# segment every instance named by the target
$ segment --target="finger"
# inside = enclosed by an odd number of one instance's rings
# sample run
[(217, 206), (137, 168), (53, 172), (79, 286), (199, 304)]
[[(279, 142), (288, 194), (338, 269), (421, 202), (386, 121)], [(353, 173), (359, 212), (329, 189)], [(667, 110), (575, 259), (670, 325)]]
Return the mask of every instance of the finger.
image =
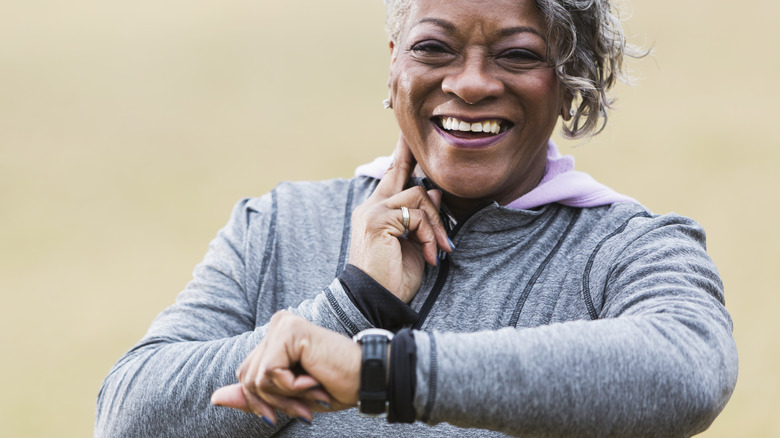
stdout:
[(431, 190), (426, 192), (423, 187), (417, 186), (408, 189), (388, 199), (385, 203), (388, 208), (398, 210), (394, 213), (398, 220), (394, 222), (394, 226), (399, 229), (401, 234), (404, 232), (403, 225), (403, 218), (401, 207), (405, 206), (411, 210), (418, 209), (424, 211), (425, 216), (419, 218), (425, 219), (431, 226), (433, 230), (435, 238), (426, 240), (433, 240), (437, 246), (446, 252), (451, 252), (453, 248), (450, 242), (439, 211), (439, 207), (441, 203), (441, 193), (437, 190)]
[(270, 391), (281, 395), (298, 397), (313, 389), (321, 387), (320, 383), (314, 378), (307, 374), (303, 374), (297, 375), (288, 369), (278, 368), (267, 371), (268, 380), (264, 380), (264, 385), (262, 389), (265, 391)]
[(267, 403), (255, 394), (247, 390), (248, 389), (242, 385), (242, 391), (251, 413), (253, 413), (261, 417), (261, 419), (269, 425), (274, 426), (276, 423), (276, 415), (272, 406)]
[(264, 381), (263, 387), (261, 388), (264, 393), (272, 393), (280, 396), (298, 399), (303, 403), (312, 411), (328, 411), (332, 409), (331, 403), (332, 399), (330, 396), (314, 378), (308, 375), (293, 376), (288, 370), (276, 369), (270, 372), (271, 378)]
[(441, 218), (441, 209), (442, 191), (435, 189), (427, 191), (427, 194), (432, 204), (432, 208), (425, 208), (426, 213), (431, 217), (431, 209), (435, 216), (433, 216), (432, 223), (436, 235), (436, 239), (439, 247), (446, 252), (451, 252), (455, 250), (454, 245), (450, 239), (447, 231)]
[(410, 222), (408, 239), (416, 242), (422, 245), (423, 253), (425, 260), (430, 264), (434, 266), (438, 264), (436, 235), (428, 217), (424, 210), (417, 209), (409, 211), (412, 218)]
[(217, 389), (212, 395), (210, 400), (212, 404), (219, 406), (228, 407), (241, 410), (245, 412), (252, 412), (244, 396), (241, 384), (232, 384)]
[(301, 419), (310, 423), (313, 419), (312, 410), (308, 407), (306, 402), (301, 399), (294, 397), (289, 397), (276, 394), (270, 392), (263, 391), (259, 395), (265, 403), (291, 417)]
[(320, 383), (315, 378), (308, 374), (296, 374), (286, 369), (278, 368), (273, 370), (273, 381), (282, 391), (286, 391), (290, 394), (302, 394), (312, 389), (321, 388)]
[(372, 196), (378, 196), (382, 198), (386, 198), (391, 196), (404, 190), (406, 183), (410, 177), (416, 165), (416, 161), (403, 136), (399, 134), (399, 139), (394, 152), (393, 162), (377, 186)]
[(246, 384), (251, 376), (255, 375), (258, 369), (266, 348), (267, 340), (264, 339), (256, 346), (244, 360), (236, 371), (236, 376), (239, 382)]

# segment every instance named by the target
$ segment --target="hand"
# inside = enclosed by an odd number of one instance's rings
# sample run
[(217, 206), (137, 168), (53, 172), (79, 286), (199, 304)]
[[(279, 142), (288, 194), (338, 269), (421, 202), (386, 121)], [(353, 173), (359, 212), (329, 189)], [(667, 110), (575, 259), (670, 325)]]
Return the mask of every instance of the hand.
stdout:
[[(371, 196), (353, 212), (349, 262), (363, 271), (403, 301), (409, 303), (420, 287), (425, 261), (434, 266), (438, 264), (437, 250), (452, 251), (446, 231), (439, 215), (442, 194), (437, 190), (426, 191), (423, 187), (414, 187), (404, 190), (405, 185), (417, 163), (401, 134), (395, 151), (393, 164), (379, 183)], [(400, 238), (404, 232), (401, 206), (408, 208), (410, 216), (407, 239)]]
[(345, 409), (357, 405), (362, 352), (360, 347), (345, 336), (315, 325), (286, 311), (279, 311), (272, 317), (266, 337), (247, 357), (236, 372), (240, 383), (223, 387), (214, 392), (211, 399), (213, 404), (255, 413), (272, 423), (276, 422), (275, 409), (279, 410), (293, 417), (312, 421), (312, 411)]

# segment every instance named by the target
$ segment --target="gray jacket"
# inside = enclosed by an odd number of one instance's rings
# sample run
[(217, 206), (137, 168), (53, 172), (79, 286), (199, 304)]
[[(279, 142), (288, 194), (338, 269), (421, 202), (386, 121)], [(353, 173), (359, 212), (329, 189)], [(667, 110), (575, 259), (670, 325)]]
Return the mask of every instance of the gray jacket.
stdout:
[(277, 310), (287, 309), (321, 326), (350, 336), (370, 325), (335, 279), (348, 259), (351, 211), (372, 192), (377, 180), (361, 178), (311, 183), (284, 183), (264, 197), (240, 201), (225, 228), (220, 231), (186, 289), (154, 321), (145, 337), (118, 361), (105, 380), (98, 396), (95, 435), (99, 437), (242, 437), (310, 435), (319, 436), (489, 436), (505, 434), (533, 437), (645, 436), (686, 437), (704, 430), (727, 403), (737, 379), (737, 354), (718, 272), (706, 253), (703, 230), (691, 219), (673, 215), (656, 216), (634, 203), (619, 203), (604, 207), (574, 208), (551, 203), (537, 210), (513, 210), (489, 204), (458, 225), (450, 235), (457, 249), (437, 267), (426, 267), (421, 288), (410, 305), (421, 317), (414, 326), (418, 357), (414, 405), (419, 421), (413, 424), (388, 424), (385, 420), (360, 418), (354, 409), (315, 415), (312, 426), (282, 416), (273, 429), (251, 414), (210, 405), (209, 396), (218, 387), (236, 382), (235, 369), (266, 333), (268, 320)]

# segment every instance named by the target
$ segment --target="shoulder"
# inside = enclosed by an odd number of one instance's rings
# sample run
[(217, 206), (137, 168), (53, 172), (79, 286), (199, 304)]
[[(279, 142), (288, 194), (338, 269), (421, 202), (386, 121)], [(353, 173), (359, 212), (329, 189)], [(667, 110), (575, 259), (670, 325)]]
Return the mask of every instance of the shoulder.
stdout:
[(362, 176), (350, 179), (333, 179), (318, 181), (285, 181), (280, 183), (270, 192), (260, 197), (246, 198), (239, 201), (236, 207), (257, 213), (269, 213), (280, 208), (292, 206), (302, 207), (309, 206), (327, 207), (347, 198), (358, 198), (363, 199), (372, 193), (379, 180)]
[(352, 179), (335, 179), (320, 181), (281, 182), (270, 192), (262, 196), (242, 199), (235, 206), (228, 228), (237, 234), (243, 232), (250, 245), (257, 245), (259, 241), (271, 242), (270, 235), (282, 240), (320, 239), (333, 234), (332, 238), (340, 238), (341, 230), (347, 226), (352, 210), (371, 194), (378, 180), (367, 177), (357, 177)]
[(704, 230), (699, 223), (692, 219), (675, 213), (659, 214), (654, 213), (641, 204), (626, 202), (622, 202), (600, 207), (583, 208), (580, 217), (583, 226), (590, 230), (600, 238), (609, 240), (613, 239), (628, 242), (639, 239), (651, 233), (655, 238), (666, 237), (674, 237), (699, 242), (703, 247), (706, 236)]

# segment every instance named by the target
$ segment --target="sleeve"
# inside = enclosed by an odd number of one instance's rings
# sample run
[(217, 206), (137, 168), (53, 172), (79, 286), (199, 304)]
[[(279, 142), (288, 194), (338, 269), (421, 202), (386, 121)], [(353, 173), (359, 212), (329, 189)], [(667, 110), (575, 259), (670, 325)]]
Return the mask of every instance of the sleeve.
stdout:
[[(216, 388), (236, 382), (235, 371), (247, 355), (265, 336), (267, 325), (256, 327), (257, 293), (247, 270), (248, 259), (259, 253), (250, 241), (249, 230), (261, 225), (267, 235), (269, 215), (248, 207), (249, 200), (243, 200), (236, 206), (227, 225), (210, 244), (205, 258), (194, 270), (193, 279), (179, 295), (175, 303), (157, 316), (144, 338), (116, 363), (104, 381), (98, 395), (94, 436), (99, 437), (149, 437), (153, 436), (220, 437), (249, 437), (270, 436), (291, 420), (281, 416), (275, 428), (268, 426), (257, 417), (234, 410), (212, 406), (209, 397)], [(338, 280), (334, 279), (330, 286), (314, 297), (289, 310), (316, 324), (349, 336), (371, 325), (353, 305)]]
[(461, 427), (489, 428), (515, 435), (543, 437), (688, 437), (706, 429), (726, 404), (735, 386), (738, 366), (731, 319), (725, 309), (722, 284), (717, 271), (704, 249), (704, 232), (690, 220), (669, 220), (629, 241), (614, 246), (610, 262), (603, 263), (606, 269), (603, 301), (597, 319), (566, 322), (537, 327), (462, 334), (414, 332), (417, 349), (415, 408), (419, 420), (434, 424), (445, 421)]

